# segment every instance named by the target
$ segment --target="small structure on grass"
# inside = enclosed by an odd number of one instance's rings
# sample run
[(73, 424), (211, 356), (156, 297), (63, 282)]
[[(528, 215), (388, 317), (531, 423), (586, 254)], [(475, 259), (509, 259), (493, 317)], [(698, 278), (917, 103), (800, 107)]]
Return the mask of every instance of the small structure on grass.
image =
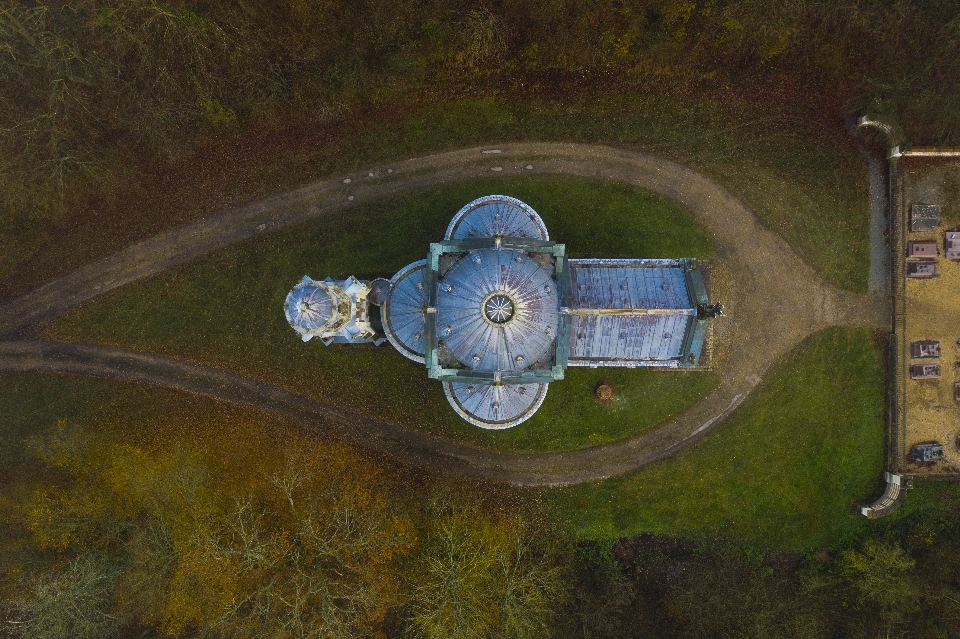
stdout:
[(910, 208), (910, 232), (923, 231), (931, 231), (935, 229), (940, 221), (941, 206), (933, 204), (913, 204)]
[(911, 342), (910, 346), (911, 358), (936, 358), (940, 357), (940, 342), (933, 340), (920, 340), (922, 341)]
[(943, 445), (935, 442), (918, 444), (913, 446), (911, 452), (913, 461), (918, 463), (942, 461), (944, 457), (943, 454)]
[(611, 400), (613, 393), (612, 387), (607, 384), (599, 384), (596, 389), (596, 394), (599, 399), (603, 401)]
[(937, 276), (936, 262), (932, 261), (924, 261), (916, 260), (916, 261), (907, 261), (907, 276), (916, 279), (929, 279)]
[(956, 401), (960, 401), (960, 382), (954, 382), (953, 385), (953, 392), (954, 400)]
[(941, 375), (941, 367), (939, 363), (934, 364), (911, 364), (909, 370), (911, 380), (939, 379)]
[(939, 252), (938, 249), (937, 242), (933, 240), (929, 241), (912, 241), (908, 242), (908, 249), (907, 253), (908, 257), (937, 257)]
[(525, 202), (494, 194), (470, 202), (453, 217), (441, 242), (430, 243), (427, 258), (407, 265), (389, 280), (320, 282), (306, 278), (287, 296), (286, 311), (291, 325), (306, 340), (319, 335), (326, 344), (388, 341), (404, 356), (426, 366), (428, 378), (439, 380), (453, 409), (466, 420), (482, 428), (501, 429), (517, 425), (532, 416), (543, 402), (549, 383), (563, 379), (567, 366), (689, 368), (699, 366), (710, 318), (721, 316), (722, 304), (710, 304), (699, 265), (696, 259), (568, 259), (565, 245), (550, 241), (543, 219)]
[(945, 250), (945, 256), (947, 259), (960, 261), (960, 231), (955, 230), (945, 232), (945, 238), (944, 242)]

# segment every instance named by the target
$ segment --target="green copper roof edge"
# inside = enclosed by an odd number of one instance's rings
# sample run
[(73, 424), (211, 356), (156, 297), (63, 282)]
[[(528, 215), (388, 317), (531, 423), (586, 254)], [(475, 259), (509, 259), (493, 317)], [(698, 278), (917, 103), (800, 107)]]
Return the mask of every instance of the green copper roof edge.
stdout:
[(697, 319), (690, 322), (685, 335), (682, 351), (682, 356), (679, 362), (679, 367), (684, 368), (692, 368), (699, 365), (700, 359), (705, 341), (709, 322), (704, 319)]
[(708, 304), (709, 300), (698, 261), (693, 258), (684, 258), (684, 277), (687, 287), (689, 297), (692, 307), (696, 309), (698, 305), (704, 304)]

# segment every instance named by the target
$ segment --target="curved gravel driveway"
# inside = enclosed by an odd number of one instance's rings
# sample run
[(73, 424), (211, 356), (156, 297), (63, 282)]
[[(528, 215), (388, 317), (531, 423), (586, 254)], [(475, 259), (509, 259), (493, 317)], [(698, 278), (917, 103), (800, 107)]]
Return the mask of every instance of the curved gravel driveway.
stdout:
[(309, 421), (330, 432), (411, 462), (522, 485), (555, 485), (580, 483), (625, 473), (672, 454), (718, 426), (752, 391), (769, 368), (811, 334), (830, 325), (889, 327), (885, 297), (842, 292), (823, 282), (782, 239), (761, 226), (754, 216), (724, 188), (688, 168), (648, 154), (595, 145), (530, 143), (470, 149), (409, 160), (327, 180), (282, 195), (260, 200), (150, 238), (106, 259), (83, 268), (0, 307), (0, 335), (15, 336), (83, 302), (122, 285), (260, 233), (335, 212), (348, 213), (352, 206), (404, 191), (496, 175), (563, 174), (619, 181), (656, 191), (687, 209), (709, 229), (716, 252), (717, 289), (728, 316), (717, 320), (718, 348), (713, 354), (713, 368), (722, 374), (721, 386), (688, 411), (645, 433), (613, 444), (563, 453), (535, 454), (499, 453), (441, 439), (384, 422), (378, 422), (224, 371), (163, 357), (101, 346), (15, 341), (0, 343), (0, 371), (53, 371), (141, 380), (249, 404)]

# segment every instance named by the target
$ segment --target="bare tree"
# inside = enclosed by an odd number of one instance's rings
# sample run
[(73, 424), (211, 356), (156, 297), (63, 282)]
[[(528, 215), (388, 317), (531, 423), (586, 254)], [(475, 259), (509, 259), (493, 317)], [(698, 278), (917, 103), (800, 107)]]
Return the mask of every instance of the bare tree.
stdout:
[(451, 513), (436, 519), (415, 579), (410, 635), (427, 639), (469, 639), (489, 636), (491, 632), (513, 639), (550, 636), (550, 620), (566, 590), (560, 567), (549, 552), (537, 547), (522, 520), (512, 517), (490, 517), (475, 509), (456, 509)]
[(35, 639), (98, 639), (116, 636), (119, 630), (118, 620), (111, 612), (112, 596), (117, 574), (103, 559), (92, 555), (83, 555), (72, 560), (60, 570), (41, 574), (25, 586), (25, 594), (9, 603), (12, 618), (8, 622), (13, 635)]
[(506, 41), (504, 35), (504, 26), (501, 19), (487, 8), (471, 10), (466, 17), (462, 27), (463, 47), (462, 54), (465, 63), (470, 66), (478, 66), (485, 63), (497, 62), (502, 59), (506, 52)]
[(285, 470), (271, 479), (272, 490), (258, 498), (239, 499), (223, 525), (197, 541), (205, 565), (233, 572), (229, 582), (236, 584), (233, 595), (216, 616), (209, 619), (208, 627), (219, 635), (232, 637), (315, 638), (345, 639), (366, 634), (396, 600), (400, 582), (392, 567), (393, 558), (405, 552), (412, 542), (408, 524), (392, 512), (376, 492), (376, 477), (369, 472), (346, 474), (347, 467), (332, 454), (292, 455)]

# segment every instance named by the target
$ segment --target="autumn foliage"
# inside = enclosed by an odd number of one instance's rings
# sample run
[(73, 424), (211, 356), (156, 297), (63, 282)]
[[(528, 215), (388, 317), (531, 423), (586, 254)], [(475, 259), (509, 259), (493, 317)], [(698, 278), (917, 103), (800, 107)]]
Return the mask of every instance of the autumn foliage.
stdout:
[(561, 543), (514, 507), (497, 506), (445, 483), (439, 497), (411, 492), (411, 486), (389, 479), (379, 464), (343, 446), (297, 435), (293, 428), (255, 423), (185, 422), (167, 418), (166, 431), (139, 428), (140, 437), (116, 429), (108, 436), (61, 421), (47, 433), (32, 439), (30, 447), (44, 471), (1, 502), (5, 523), (20, 536), (20, 563), (0, 577), (0, 613), (6, 588), (7, 627), (15, 636), (37, 638), (122, 636), (139, 627), (163, 636), (306, 638), (380, 637), (387, 630), (415, 637), (546, 637), (566, 594)]
[[(233, 637), (349, 637), (371, 635), (390, 607), (398, 602), (403, 582), (397, 562), (411, 551), (416, 538), (410, 517), (391, 505), (378, 469), (341, 446), (294, 441), (276, 450), (251, 451), (223, 439), (190, 449), (150, 450), (129, 445), (101, 446), (62, 421), (55, 433), (36, 441), (37, 452), (50, 467), (65, 473), (65, 482), (36, 488), (28, 499), (11, 510), (37, 550), (55, 551), (60, 556), (44, 574), (62, 577), (72, 572), (97, 573), (96, 583), (106, 584), (111, 606), (96, 608), (105, 620), (97, 626), (98, 637), (132, 624), (155, 626), (171, 637), (198, 631)], [(48, 604), (67, 604), (69, 592), (50, 598), (50, 576), (32, 583), (23, 611), (46, 597)], [(28, 625), (43, 621), (36, 611), (20, 620)], [(63, 611), (47, 610), (47, 616), (63, 618)], [(40, 627), (32, 627), (33, 636), (44, 636)]]

